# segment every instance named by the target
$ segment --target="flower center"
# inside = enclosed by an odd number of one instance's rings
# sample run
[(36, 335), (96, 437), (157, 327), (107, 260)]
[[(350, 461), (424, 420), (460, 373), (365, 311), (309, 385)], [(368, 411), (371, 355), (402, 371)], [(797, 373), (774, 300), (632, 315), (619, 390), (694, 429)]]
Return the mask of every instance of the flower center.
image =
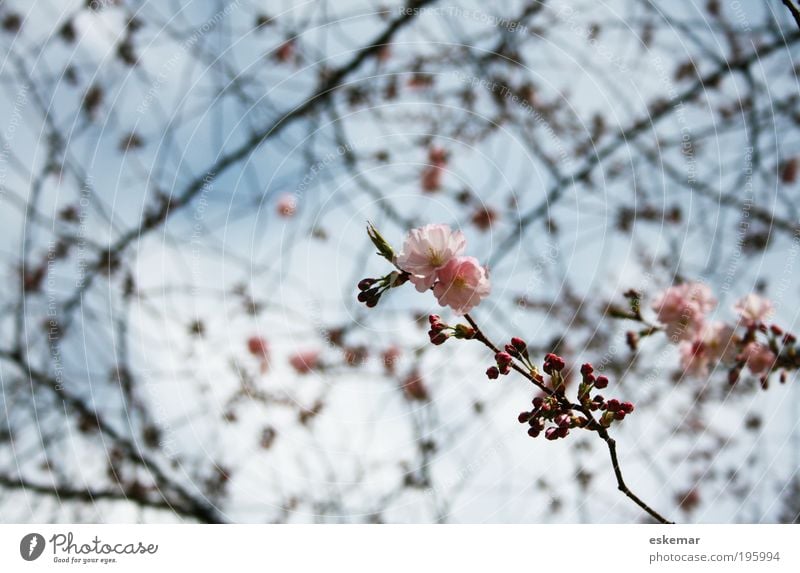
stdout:
[(429, 265), (436, 267), (441, 266), (444, 262), (442, 254), (429, 247)]
[(453, 282), (453, 286), (457, 288), (464, 288), (467, 284), (467, 282), (465, 278), (461, 275), (457, 275), (454, 279)]

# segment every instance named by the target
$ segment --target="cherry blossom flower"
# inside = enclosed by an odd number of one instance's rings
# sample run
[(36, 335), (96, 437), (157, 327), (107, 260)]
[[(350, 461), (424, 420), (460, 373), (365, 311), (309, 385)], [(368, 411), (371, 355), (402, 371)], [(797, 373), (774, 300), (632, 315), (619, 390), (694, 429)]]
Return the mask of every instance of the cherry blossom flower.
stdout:
[(681, 366), (687, 375), (698, 377), (706, 377), (709, 372), (709, 364), (710, 362), (707, 350), (701, 340), (697, 339), (693, 341), (685, 341), (681, 343), (679, 349)]
[(687, 374), (699, 377), (707, 377), (710, 369), (720, 363), (728, 364), (734, 361), (738, 351), (737, 351), (735, 331), (733, 327), (722, 322), (716, 322), (704, 326), (700, 335), (691, 341), (684, 341), (680, 345), (681, 366)]
[(701, 283), (685, 283), (665, 289), (654, 301), (651, 308), (657, 313), (658, 320), (665, 326), (668, 337), (674, 342), (692, 340), (701, 333), (705, 322), (705, 315), (715, 308), (717, 302), (708, 286)]
[(298, 374), (307, 374), (317, 368), (319, 364), (319, 352), (315, 350), (307, 350), (305, 351), (298, 352), (289, 358), (289, 362), (290, 364)]
[(751, 342), (744, 347), (741, 354), (751, 372), (756, 375), (764, 372), (771, 368), (776, 359), (775, 354), (765, 345), (755, 342)]
[(753, 293), (751, 293), (736, 303), (734, 307), (746, 324), (754, 324), (759, 322), (763, 322), (773, 314), (774, 310), (773, 304), (770, 300)]
[(704, 326), (700, 335), (691, 341), (685, 341), (681, 343), (680, 348), (681, 366), (687, 374), (698, 377), (707, 377), (710, 369), (719, 363), (729, 364), (735, 360), (737, 352), (735, 329), (731, 326), (722, 322), (715, 322)]
[(288, 192), (279, 197), (276, 206), (277, 213), (282, 217), (288, 218), (293, 216), (295, 214), (297, 207), (296, 197)]
[(491, 288), (487, 270), (479, 264), (478, 260), (473, 257), (464, 256), (452, 259), (442, 268), (437, 271), (438, 282), (434, 285), (434, 294), (441, 306), (450, 306), (458, 314), (462, 315), (467, 313), (490, 294)]
[(410, 279), (419, 292), (424, 292), (432, 287), (437, 277), (437, 271), (463, 252), (466, 246), (466, 239), (461, 231), (452, 231), (448, 225), (440, 224), (430, 224), (420, 228), (411, 230), (406, 237), (402, 250), (397, 257), (396, 262), (399, 267), (411, 275)]

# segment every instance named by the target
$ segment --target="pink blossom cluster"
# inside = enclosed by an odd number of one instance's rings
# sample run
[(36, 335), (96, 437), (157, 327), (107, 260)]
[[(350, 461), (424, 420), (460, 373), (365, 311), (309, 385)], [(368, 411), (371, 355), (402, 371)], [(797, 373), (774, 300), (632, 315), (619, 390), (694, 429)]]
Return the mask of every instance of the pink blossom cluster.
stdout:
[(396, 265), (402, 270), (409, 274), (409, 279), (421, 293), (432, 288), (435, 296), (441, 306), (448, 306), (460, 315), (466, 314), (491, 293), (491, 287), (488, 272), (474, 257), (462, 255), (466, 247), (466, 239), (461, 231), (453, 231), (447, 224), (431, 224), (415, 229), (407, 234), (401, 251), (396, 258)]
[[(663, 329), (671, 341), (679, 345), (682, 367), (687, 374), (699, 377), (708, 376), (709, 369), (721, 364), (732, 368), (731, 372), (737, 377), (744, 365), (753, 375), (766, 376), (772, 371), (778, 358), (777, 337), (784, 333), (776, 326), (767, 327), (766, 321), (774, 313), (774, 306), (770, 300), (753, 293), (738, 301), (734, 307), (739, 317), (736, 325), (718, 321), (709, 322), (706, 317), (718, 304), (709, 286), (695, 282), (691, 282), (669, 287), (658, 295), (651, 305)], [(770, 340), (763, 342), (757, 340), (757, 333), (772, 335)]]

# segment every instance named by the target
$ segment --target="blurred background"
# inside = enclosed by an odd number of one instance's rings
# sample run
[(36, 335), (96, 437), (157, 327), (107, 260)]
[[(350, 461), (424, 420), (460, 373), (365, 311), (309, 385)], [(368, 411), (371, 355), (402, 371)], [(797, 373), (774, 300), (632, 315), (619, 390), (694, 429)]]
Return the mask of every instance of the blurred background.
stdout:
[(554, 442), (530, 439), (515, 417), (530, 406), (532, 387), (520, 377), (486, 380), (492, 354), (475, 342), (455, 341), (433, 348), (426, 334), (428, 313), (442, 312), (431, 295), (398, 288), (372, 310), (356, 302), (358, 280), (390, 271), (364, 234), (367, 219), (398, 249), (408, 228), (444, 222), (466, 233), (469, 253), (489, 265), (494, 292), (473, 314), (492, 339), (526, 338), (535, 357), (555, 350), (572, 363), (591, 361), (613, 380), (607, 394), (636, 403), (636, 413), (613, 430), (629, 486), (668, 517), (685, 522), (793, 522), (800, 513), (800, 395), (794, 377), (765, 391), (747, 377), (731, 388), (723, 371), (698, 379), (680, 371), (677, 349), (662, 338), (646, 339), (635, 353), (624, 342), (631, 325), (608, 315), (608, 306), (634, 287), (648, 300), (674, 282), (693, 279), (711, 285), (720, 301), (714, 317), (730, 319), (734, 302), (751, 291), (773, 299), (778, 324), (797, 331), (800, 290), (800, 86), (797, 75), (800, 29), (785, 3), (700, 0), (401, 1), (257, 0), (2, 0), (0, 10), (0, 509), (2, 522), (638, 522), (650, 519), (618, 491), (606, 450), (588, 431)]

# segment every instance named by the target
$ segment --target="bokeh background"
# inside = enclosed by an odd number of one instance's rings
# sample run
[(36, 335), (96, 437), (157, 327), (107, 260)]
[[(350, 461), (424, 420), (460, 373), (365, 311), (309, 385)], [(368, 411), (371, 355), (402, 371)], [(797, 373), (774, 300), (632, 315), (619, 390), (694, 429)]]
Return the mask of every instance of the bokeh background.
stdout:
[(684, 279), (711, 284), (720, 301), (714, 317), (730, 319), (735, 300), (757, 291), (776, 302), (776, 323), (797, 331), (800, 290), (800, 135), (799, 27), (785, 3), (684, 0), (375, 1), (135, 0), (3, 0), (0, 7), (0, 519), (5, 522), (636, 522), (650, 519), (618, 492), (604, 445), (587, 432), (554, 442), (529, 438), (515, 416), (529, 406), (533, 390), (522, 378), (485, 379), (492, 355), (479, 344), (456, 340), (435, 348), (428, 341), (426, 315), (441, 311), (431, 295), (399, 288), (372, 310), (356, 302), (358, 279), (389, 272), (364, 233), (368, 219), (398, 248), (407, 229), (426, 223), (448, 223), (466, 234), (469, 252), (490, 266), (494, 292), (473, 314), (491, 338), (525, 337), (536, 357), (555, 350), (572, 363), (591, 361), (613, 380), (608, 393), (636, 403), (636, 413), (613, 430), (629, 486), (661, 512), (683, 522), (793, 522), (800, 513), (800, 397), (795, 376), (764, 391), (746, 377), (731, 389), (724, 371), (699, 379), (681, 373), (676, 347), (648, 338), (634, 354), (624, 342), (631, 325), (609, 316), (608, 306), (634, 287), (649, 301), (662, 289)]

